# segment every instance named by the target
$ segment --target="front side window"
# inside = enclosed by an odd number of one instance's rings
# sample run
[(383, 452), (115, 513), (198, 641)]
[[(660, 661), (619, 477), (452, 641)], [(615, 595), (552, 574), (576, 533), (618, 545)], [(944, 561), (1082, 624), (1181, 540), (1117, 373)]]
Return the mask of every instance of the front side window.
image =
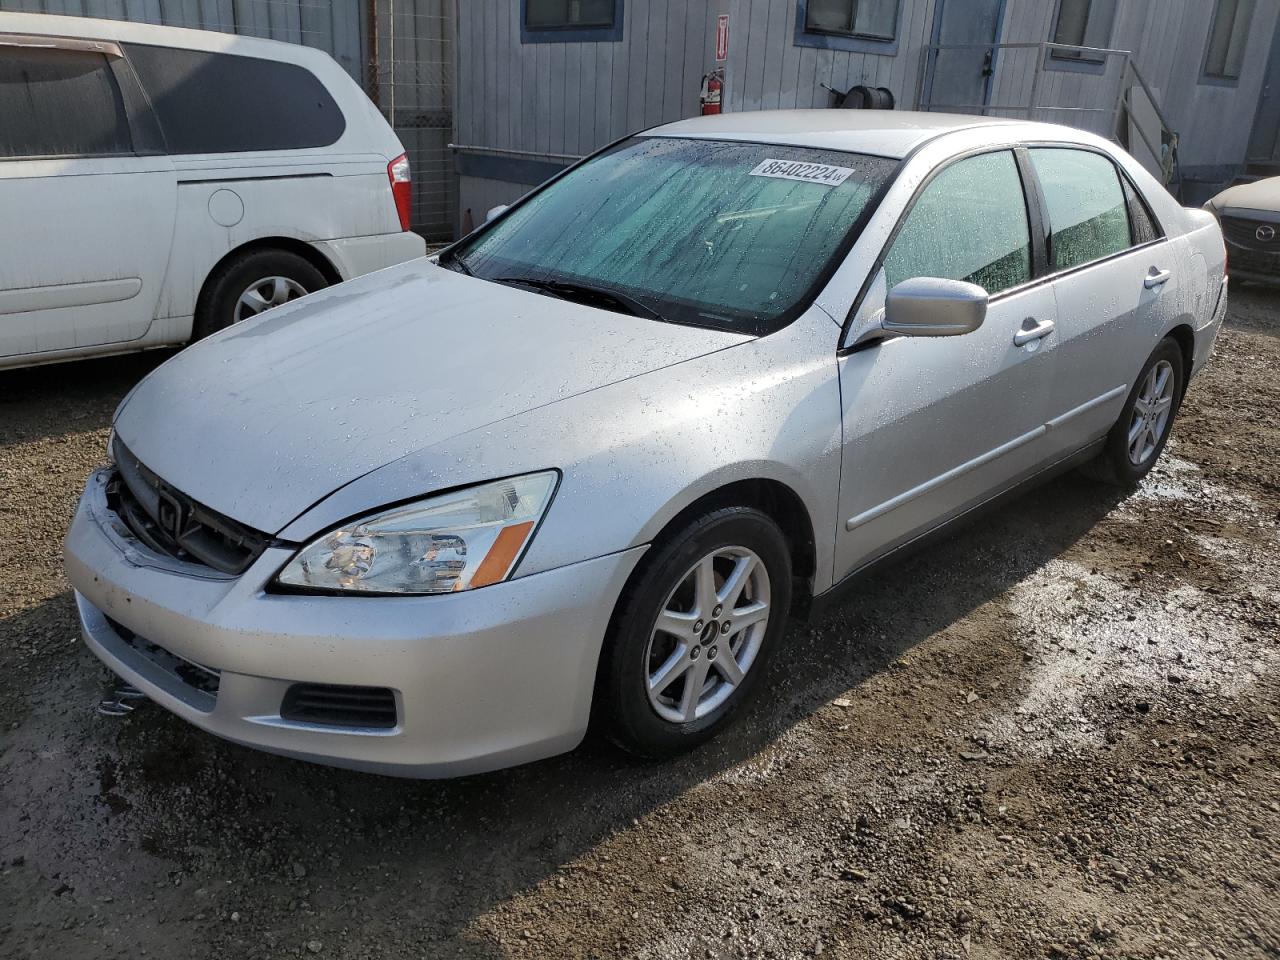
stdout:
[(765, 144), (641, 136), (628, 141), (570, 171), (454, 251), (445, 261), (485, 279), (552, 290), (551, 284), (586, 286), (622, 294), (668, 321), (764, 334), (790, 321), (816, 293), (815, 287), (851, 242), (869, 202), (897, 165), (896, 160), (850, 153)]
[(1027, 210), (1021, 179), (1012, 152), (1002, 151), (970, 157), (951, 164), (932, 179), (916, 199), (882, 263), (889, 289), (902, 281), (917, 277), (934, 277), (971, 282), (983, 287), (991, 295), (1031, 280), (1031, 247)]
[(125, 44), (125, 51), (152, 103), (171, 154), (204, 154), (317, 148), (335, 143), (345, 130), (345, 120), (336, 102), (318, 78), (302, 66), (262, 58), (147, 45)]
[(107, 56), (94, 52), (0, 45), (0, 158), (25, 158), (132, 155), (133, 149), (126, 111)]
[(1123, 251), (1132, 245), (1126, 200), (1119, 176), (1112, 161), (1102, 155), (1084, 150), (1061, 148), (1036, 148), (1029, 152), (1045, 199), (1049, 227), (1048, 250), (1050, 267), (1054, 271), (1069, 269)]
[(1216, 0), (1214, 8), (1206, 51), (1203, 73), (1206, 78), (1231, 81), (1239, 79), (1256, 0)]
[(805, 30), (811, 32), (884, 40), (893, 40), (896, 35), (898, 0), (808, 0), (804, 13)]
[[(1116, 9), (1116, 0), (1060, 0), (1052, 39), (1054, 43), (1066, 44), (1078, 47), (1105, 48), (1109, 46)], [(1101, 63), (1105, 57), (1077, 50), (1055, 50), (1051, 54), (1056, 58)]]

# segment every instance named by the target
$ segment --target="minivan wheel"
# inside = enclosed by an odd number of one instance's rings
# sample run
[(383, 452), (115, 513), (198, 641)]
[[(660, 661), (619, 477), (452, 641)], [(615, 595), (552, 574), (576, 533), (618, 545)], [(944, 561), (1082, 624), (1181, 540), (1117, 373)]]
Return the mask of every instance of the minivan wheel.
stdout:
[(611, 739), (632, 753), (653, 758), (672, 756), (708, 740), (748, 704), (785, 630), (791, 598), (791, 561), (787, 541), (775, 522), (759, 510), (728, 506), (705, 515), (649, 552), (624, 592), (614, 616), (601, 659), (596, 706)]
[(1155, 465), (1167, 443), (1183, 395), (1185, 371), (1181, 347), (1171, 339), (1165, 339), (1157, 347), (1142, 369), (1116, 423), (1108, 435), (1102, 455), (1086, 471), (1091, 477), (1126, 487), (1136, 486)]
[(193, 331), (193, 339), (201, 339), (217, 331), (327, 286), (328, 282), (317, 268), (298, 254), (278, 249), (261, 249), (247, 252), (224, 263), (208, 280), (198, 302)]

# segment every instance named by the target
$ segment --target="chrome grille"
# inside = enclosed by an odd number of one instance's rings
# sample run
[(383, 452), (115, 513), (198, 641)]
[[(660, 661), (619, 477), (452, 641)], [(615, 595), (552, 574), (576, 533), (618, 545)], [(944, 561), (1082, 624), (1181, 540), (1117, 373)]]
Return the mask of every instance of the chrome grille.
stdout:
[(205, 565), (223, 573), (236, 575), (245, 571), (269, 545), (271, 537), (236, 522), (198, 503), (160, 478), (138, 461), (117, 436), (112, 449), (117, 471), (108, 487), (108, 504), (118, 514), (134, 535), (153, 550), (176, 559)]
[[(1233, 216), (1224, 216), (1220, 219), (1224, 236), (1231, 244), (1260, 252), (1280, 253), (1280, 224), (1262, 220)], [(1264, 237), (1270, 229), (1270, 239), (1259, 238), (1257, 234), (1260, 228), (1264, 228)]]

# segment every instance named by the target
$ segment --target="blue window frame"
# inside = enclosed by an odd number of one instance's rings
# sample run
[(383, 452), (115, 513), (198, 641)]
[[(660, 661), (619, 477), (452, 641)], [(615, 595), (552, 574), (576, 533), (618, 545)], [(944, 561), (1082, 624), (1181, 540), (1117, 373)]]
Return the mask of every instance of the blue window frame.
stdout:
[(898, 30), (900, 19), (901, 0), (797, 0), (795, 27), (795, 45), (854, 52), (894, 55), (898, 52)]
[[(1051, 42), (1085, 47), (1106, 48), (1110, 46), (1116, 11), (1116, 0), (1058, 0)], [(1052, 50), (1051, 57), (1053, 68), (1100, 73), (1105, 69), (1106, 56), (1064, 50)]]
[(1214, 7), (1201, 73), (1201, 83), (1231, 86), (1237, 85), (1240, 77), (1256, 0), (1217, 0)]
[(614, 42), (623, 39), (623, 0), (520, 0), (521, 43), (596, 42)]

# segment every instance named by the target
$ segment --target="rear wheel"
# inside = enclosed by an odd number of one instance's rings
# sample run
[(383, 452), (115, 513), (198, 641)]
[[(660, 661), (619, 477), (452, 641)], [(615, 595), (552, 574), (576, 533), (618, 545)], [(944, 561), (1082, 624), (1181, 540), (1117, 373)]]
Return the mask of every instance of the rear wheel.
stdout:
[(602, 658), (597, 696), (611, 738), (630, 752), (649, 757), (670, 756), (704, 742), (721, 729), (748, 701), (785, 629), (791, 594), (791, 563), (786, 539), (771, 518), (754, 509), (734, 507), (716, 510), (689, 525), (648, 555), (620, 600)]
[(1167, 443), (1182, 397), (1185, 378), (1183, 354), (1179, 345), (1171, 339), (1165, 339), (1158, 346), (1142, 369), (1114, 427), (1108, 435), (1103, 453), (1086, 471), (1090, 476), (1125, 487), (1137, 485), (1153, 467)]
[(192, 339), (200, 339), (235, 323), (243, 321), (327, 286), (328, 282), (316, 267), (298, 254), (278, 249), (261, 249), (247, 252), (223, 264), (208, 280), (198, 303)]

